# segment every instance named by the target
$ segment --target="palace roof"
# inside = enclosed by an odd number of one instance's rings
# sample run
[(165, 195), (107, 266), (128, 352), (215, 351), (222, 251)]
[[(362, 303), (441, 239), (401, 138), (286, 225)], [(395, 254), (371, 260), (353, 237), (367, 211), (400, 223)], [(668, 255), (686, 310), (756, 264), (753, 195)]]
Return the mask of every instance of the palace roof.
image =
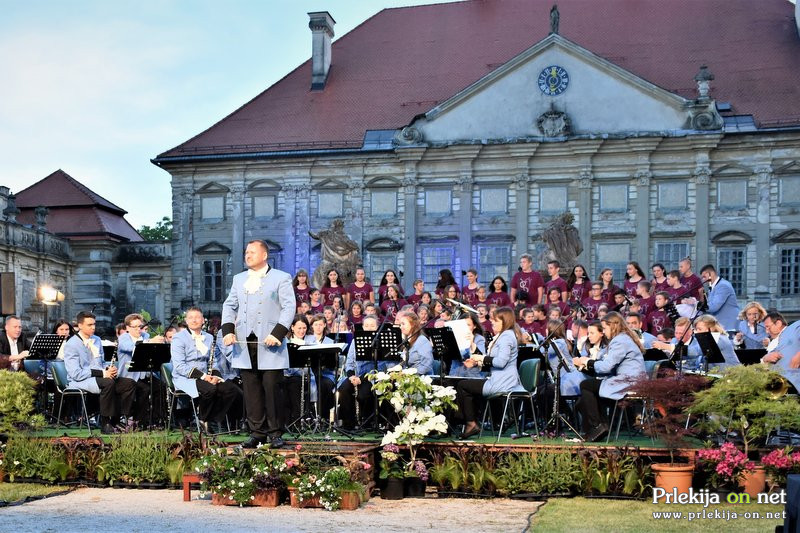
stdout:
[[(163, 158), (307, 150), (361, 149), (367, 130), (397, 130), (545, 38), (550, 32), (549, 13), (553, 0), (472, 0), (468, 1), (382, 10), (333, 43), (331, 68), (324, 90), (310, 91), (311, 61), (306, 61), (275, 84), (208, 129), (156, 158)], [(731, 104), (728, 115), (751, 116), (759, 130), (800, 125), (800, 41), (794, 19), (794, 6), (787, 0), (558, 0), (561, 36), (655, 85), (688, 99), (698, 97), (694, 76), (704, 64), (715, 75), (710, 94), (719, 103)]]

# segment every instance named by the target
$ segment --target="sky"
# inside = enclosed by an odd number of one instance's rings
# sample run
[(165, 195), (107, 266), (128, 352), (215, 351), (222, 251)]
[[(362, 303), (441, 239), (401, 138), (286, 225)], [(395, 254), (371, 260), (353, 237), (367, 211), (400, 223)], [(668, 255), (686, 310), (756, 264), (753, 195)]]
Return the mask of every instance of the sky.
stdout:
[(132, 226), (153, 225), (164, 216), (171, 216), (170, 174), (150, 163), (150, 159), (201, 132), (286, 75), (311, 56), (311, 40), (307, 12), (328, 10), (336, 21), (334, 41), (383, 8), (438, 3), (434, 0), (248, 0), (157, 0), (126, 1), (0, 0), (0, 73), (0, 182), (15, 194), (60, 168), (125, 211)]

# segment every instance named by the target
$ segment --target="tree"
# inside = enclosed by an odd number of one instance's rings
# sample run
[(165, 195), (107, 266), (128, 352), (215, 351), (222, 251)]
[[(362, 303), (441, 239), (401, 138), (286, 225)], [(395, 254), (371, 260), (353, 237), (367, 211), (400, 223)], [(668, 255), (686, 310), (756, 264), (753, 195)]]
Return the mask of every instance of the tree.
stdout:
[(142, 225), (138, 230), (138, 232), (145, 241), (170, 241), (172, 238), (172, 220), (168, 217), (164, 216), (161, 220), (156, 223), (153, 227), (146, 225)]

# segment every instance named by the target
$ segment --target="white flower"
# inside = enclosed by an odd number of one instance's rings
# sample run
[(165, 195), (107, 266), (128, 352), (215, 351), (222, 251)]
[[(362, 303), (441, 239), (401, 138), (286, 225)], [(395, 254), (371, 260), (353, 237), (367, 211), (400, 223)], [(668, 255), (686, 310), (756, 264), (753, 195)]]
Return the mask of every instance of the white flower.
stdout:
[(402, 365), (399, 364), (387, 369), (387, 372), (391, 373), (394, 372), (399, 372), (403, 370)]
[(409, 368), (402, 369), (402, 373), (408, 375), (414, 375), (418, 373), (418, 372), (417, 368), (413, 367), (409, 367)]
[(432, 385), (432, 377), (427, 375), (423, 375), (425, 376), (421, 376), (420, 379), (423, 380), (421, 381), (427, 385)]
[(377, 372), (374, 377), (374, 381), (385, 381), (391, 378), (387, 373), (381, 371), (382, 372)]

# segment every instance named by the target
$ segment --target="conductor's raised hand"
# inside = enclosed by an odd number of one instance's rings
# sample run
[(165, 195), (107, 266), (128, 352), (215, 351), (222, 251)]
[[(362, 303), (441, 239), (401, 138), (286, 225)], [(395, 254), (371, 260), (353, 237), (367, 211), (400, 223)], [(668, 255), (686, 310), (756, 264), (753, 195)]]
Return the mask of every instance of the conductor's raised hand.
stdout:
[(230, 333), (226, 335), (225, 335), (223, 339), (223, 343), (225, 346), (229, 346), (235, 343), (236, 341), (236, 337), (235, 333)]

